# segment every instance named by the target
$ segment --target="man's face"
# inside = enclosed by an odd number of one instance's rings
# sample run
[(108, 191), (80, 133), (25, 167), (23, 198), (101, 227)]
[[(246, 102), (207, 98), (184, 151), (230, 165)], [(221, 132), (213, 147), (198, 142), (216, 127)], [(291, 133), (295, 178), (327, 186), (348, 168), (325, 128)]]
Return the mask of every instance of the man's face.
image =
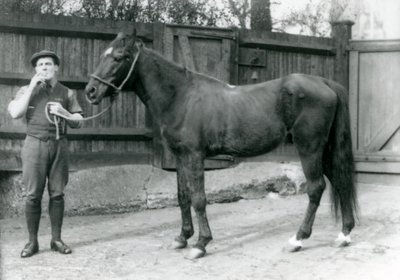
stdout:
[(56, 76), (56, 74), (58, 71), (58, 65), (56, 65), (51, 57), (42, 57), (44, 58), (39, 58), (36, 63), (35, 71), (43, 77), (44, 77), (44, 79), (48, 81), (52, 79)]

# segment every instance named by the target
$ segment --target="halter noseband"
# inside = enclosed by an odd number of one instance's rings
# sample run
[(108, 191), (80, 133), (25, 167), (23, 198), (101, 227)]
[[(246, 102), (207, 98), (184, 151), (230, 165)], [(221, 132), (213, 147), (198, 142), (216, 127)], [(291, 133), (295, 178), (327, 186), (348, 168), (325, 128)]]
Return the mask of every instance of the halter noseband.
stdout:
[(94, 74), (91, 74), (91, 78), (92, 77), (97, 80), (104, 84), (111, 87), (115, 90), (116, 94), (120, 92), (125, 84), (129, 79), (134, 69), (134, 67), (138, 59), (140, 52), (140, 48), (135, 45), (137, 47), (138, 51), (135, 56), (134, 60), (131, 65), (130, 69), (127, 75), (123, 81), (118, 87), (112, 83)]

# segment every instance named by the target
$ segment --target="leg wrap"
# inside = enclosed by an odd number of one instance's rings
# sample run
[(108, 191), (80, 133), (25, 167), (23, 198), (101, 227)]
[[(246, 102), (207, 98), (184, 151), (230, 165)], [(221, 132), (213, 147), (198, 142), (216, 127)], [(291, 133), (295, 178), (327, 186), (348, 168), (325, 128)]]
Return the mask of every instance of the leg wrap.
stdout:
[(25, 209), (25, 213), (28, 231), (29, 233), (29, 240), (35, 242), (37, 242), (37, 238), (40, 221), (41, 215), (41, 201), (39, 200), (29, 200), (29, 198), (26, 202)]
[(63, 221), (64, 213), (64, 198), (61, 194), (61, 196), (50, 198), (49, 205), (49, 213), (51, 225), (52, 233), (52, 240), (61, 240), (61, 230)]

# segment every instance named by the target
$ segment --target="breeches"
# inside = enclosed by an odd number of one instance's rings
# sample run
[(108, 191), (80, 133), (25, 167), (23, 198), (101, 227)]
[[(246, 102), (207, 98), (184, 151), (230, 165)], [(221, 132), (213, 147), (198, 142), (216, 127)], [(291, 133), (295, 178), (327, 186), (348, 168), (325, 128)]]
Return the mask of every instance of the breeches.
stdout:
[(47, 182), (49, 197), (52, 198), (59, 196), (63, 196), (64, 189), (68, 181), (68, 142), (66, 138), (63, 138), (59, 140), (52, 140), (44, 141), (28, 135), (25, 140), (22, 152), (23, 182), (27, 189), (27, 199), (36, 202), (40, 202)]

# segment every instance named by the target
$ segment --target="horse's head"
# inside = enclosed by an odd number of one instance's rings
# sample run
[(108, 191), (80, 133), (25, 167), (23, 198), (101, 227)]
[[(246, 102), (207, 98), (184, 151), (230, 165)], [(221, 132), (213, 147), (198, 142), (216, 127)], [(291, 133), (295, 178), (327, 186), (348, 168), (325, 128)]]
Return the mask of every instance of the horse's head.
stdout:
[(110, 44), (101, 56), (99, 64), (92, 75), (84, 91), (88, 101), (93, 104), (98, 104), (105, 96), (111, 96), (120, 91), (126, 83), (132, 76), (134, 68), (140, 52), (141, 42), (136, 36), (136, 31), (131, 35), (127, 35), (123, 33), (119, 33), (115, 39)]

